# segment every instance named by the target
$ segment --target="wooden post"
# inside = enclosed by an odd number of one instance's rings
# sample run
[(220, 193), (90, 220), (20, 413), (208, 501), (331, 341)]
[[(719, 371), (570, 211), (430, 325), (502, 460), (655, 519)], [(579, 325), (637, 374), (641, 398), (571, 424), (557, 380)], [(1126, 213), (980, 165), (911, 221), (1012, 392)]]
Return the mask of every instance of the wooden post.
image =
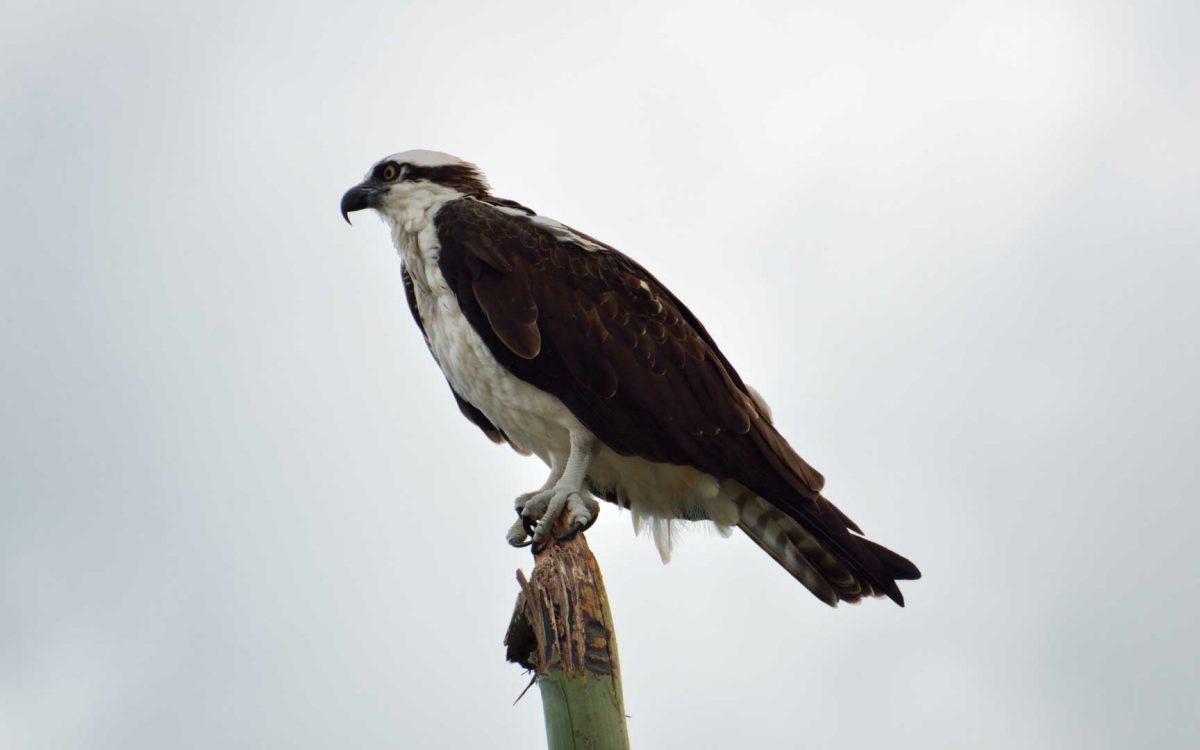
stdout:
[(536, 555), (533, 573), (528, 581), (519, 569), (516, 575), (521, 588), (505, 640), (507, 659), (534, 671), (542, 698), (549, 750), (625, 750), (629, 749), (615, 633), (600, 570), (582, 534), (566, 542), (553, 542)]

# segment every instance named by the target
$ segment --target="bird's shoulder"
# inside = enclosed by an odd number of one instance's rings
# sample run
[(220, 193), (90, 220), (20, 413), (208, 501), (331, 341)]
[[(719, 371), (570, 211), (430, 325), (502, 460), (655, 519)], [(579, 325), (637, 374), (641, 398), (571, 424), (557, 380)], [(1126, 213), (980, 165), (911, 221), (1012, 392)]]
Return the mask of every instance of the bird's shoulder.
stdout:
[(648, 353), (659, 348), (663, 359), (644, 362), (654, 371), (669, 361), (680, 367), (689, 359), (715, 358), (740, 386), (740, 380), (698, 319), (661, 281), (629, 256), (610, 245), (561, 222), (544, 216), (514, 201), (487, 196), (465, 198), (447, 203), (437, 216), (443, 270), (460, 283), (469, 283), (471, 294), (485, 307), (493, 327), (515, 322), (527, 329), (522, 338), (529, 346), (514, 348), (530, 357), (536, 355), (534, 338), (556, 333), (564, 335), (563, 323), (601, 342), (614, 335), (624, 347)]

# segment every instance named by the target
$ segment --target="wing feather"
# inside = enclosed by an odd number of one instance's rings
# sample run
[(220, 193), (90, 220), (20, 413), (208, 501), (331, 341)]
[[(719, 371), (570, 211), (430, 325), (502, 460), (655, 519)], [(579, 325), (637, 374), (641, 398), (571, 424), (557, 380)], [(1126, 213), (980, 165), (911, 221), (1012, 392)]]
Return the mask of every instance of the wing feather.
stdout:
[(471, 289), (492, 329), (500, 339), (513, 353), (525, 359), (533, 359), (539, 354), (542, 346), (540, 331), (537, 325), (538, 308), (529, 285), (527, 274), (522, 272), (508, 274), (480, 273), (472, 280)]
[(691, 466), (720, 479), (734, 479), (794, 519), (875, 588), (902, 602), (895, 578), (916, 571), (906, 560), (854, 534), (859, 528), (820, 494), (825, 479), (792, 449), (696, 317), (651, 274), (617, 250), (566, 227), (535, 221), (531, 212), (506, 210), (469, 196), (443, 205), (436, 218), (440, 245), (439, 266), (466, 316), (501, 363), (518, 377), (558, 397), (598, 438), (614, 451), (655, 461)]

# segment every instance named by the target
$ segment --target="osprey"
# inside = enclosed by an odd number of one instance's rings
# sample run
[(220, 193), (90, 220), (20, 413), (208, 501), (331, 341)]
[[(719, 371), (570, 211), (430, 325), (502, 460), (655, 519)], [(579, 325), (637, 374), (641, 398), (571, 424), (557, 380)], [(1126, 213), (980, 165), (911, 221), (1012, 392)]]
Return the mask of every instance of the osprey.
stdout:
[(648, 520), (664, 562), (669, 554), (673, 521), (712, 521), (724, 535), (738, 527), (819, 599), (831, 605), (883, 594), (904, 605), (896, 580), (920, 578), (919, 570), (907, 559), (862, 536), (860, 528), (820, 493), (825, 479), (796, 453), (774, 427), (768, 406), (743, 380), (690, 310), (648, 271), (618, 250), (513, 201), (495, 197), (477, 167), (445, 153), (418, 150), (387, 156), (341, 198), (341, 215), (371, 207), (385, 220), (401, 258), (403, 283), (409, 307), (464, 416), (494, 441), (537, 456), (551, 469), (544, 485), (515, 499), (518, 518), (506, 535), (513, 546), (545, 545), (560, 515), (566, 514), (562, 540), (590, 527), (600, 512), (594, 495), (630, 510), (637, 529)]

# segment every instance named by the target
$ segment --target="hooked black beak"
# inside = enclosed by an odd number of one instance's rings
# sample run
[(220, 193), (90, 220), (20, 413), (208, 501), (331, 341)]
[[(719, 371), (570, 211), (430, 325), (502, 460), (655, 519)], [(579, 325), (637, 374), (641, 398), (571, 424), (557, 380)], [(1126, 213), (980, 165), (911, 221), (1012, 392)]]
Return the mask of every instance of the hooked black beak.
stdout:
[(364, 184), (360, 184), (351, 188), (343, 195), (340, 207), (343, 218), (350, 224), (349, 213), (363, 209), (376, 207), (387, 189), (375, 187)]

